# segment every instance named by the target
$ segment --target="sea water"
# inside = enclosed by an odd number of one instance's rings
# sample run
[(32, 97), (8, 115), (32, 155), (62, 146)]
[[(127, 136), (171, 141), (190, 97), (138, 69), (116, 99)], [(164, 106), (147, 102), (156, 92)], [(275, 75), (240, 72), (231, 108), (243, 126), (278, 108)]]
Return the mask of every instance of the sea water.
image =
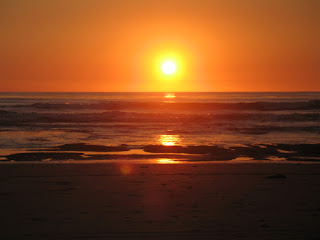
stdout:
[(138, 149), (148, 145), (179, 146), (221, 146), (226, 147), (253, 144), (311, 144), (320, 143), (320, 92), (306, 92), (284, 93), (277, 92), (249, 93), (224, 93), (202, 92), (184, 93), (180, 92), (154, 93), (64, 93), (0, 93), (0, 155), (28, 150), (45, 148), (72, 143), (80, 143), (113, 146), (125, 145), (132, 149)]

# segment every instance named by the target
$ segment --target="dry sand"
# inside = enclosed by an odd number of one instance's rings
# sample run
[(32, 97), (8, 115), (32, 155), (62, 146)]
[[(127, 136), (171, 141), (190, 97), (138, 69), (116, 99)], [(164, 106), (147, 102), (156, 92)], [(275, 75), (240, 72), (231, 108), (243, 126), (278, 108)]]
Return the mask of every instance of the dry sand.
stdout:
[[(320, 164), (290, 164), (242, 163), (236, 164), (224, 163), (202, 164), (131, 164), (127, 163), (63, 164), (54, 164), (0, 164), (0, 187), (1, 225), (0, 239), (149, 239), (291, 239), (320, 239)], [(283, 174), (287, 178), (267, 178), (277, 173)]]

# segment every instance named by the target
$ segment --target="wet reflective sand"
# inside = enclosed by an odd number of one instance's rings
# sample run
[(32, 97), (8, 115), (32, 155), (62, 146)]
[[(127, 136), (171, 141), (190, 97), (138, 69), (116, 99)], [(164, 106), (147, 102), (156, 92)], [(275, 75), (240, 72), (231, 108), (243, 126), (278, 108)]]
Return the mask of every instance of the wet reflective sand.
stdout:
[(169, 240), (184, 239), (316, 239), (320, 237), (318, 228), (319, 216), (320, 165), (316, 164), (225, 164), (221, 163), (209, 164), (169, 164), (163, 158), (160, 164), (103, 163), (85, 164), (2, 164), (0, 170), (0, 203), (2, 207), (0, 239), (150, 239), (165, 239)]

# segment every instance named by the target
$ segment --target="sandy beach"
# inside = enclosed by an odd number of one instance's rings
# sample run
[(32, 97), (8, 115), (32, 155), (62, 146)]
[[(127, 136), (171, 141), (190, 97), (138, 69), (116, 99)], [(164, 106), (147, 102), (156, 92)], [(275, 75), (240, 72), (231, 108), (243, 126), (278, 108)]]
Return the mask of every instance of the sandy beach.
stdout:
[(124, 163), (104, 163), (18, 164), (1, 164), (0, 169), (1, 239), (292, 239), (320, 239), (320, 164), (281, 163), (225, 163), (221, 162), (206, 164), (196, 163), (174, 164), (153, 164), (122, 162)]

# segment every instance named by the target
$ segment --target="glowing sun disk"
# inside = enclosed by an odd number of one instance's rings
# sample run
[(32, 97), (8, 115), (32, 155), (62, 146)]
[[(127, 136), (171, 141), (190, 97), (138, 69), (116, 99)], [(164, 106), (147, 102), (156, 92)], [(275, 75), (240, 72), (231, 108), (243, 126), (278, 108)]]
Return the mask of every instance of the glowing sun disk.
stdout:
[(166, 61), (162, 64), (161, 68), (163, 73), (169, 75), (170, 75), (176, 72), (176, 65), (173, 61), (169, 60), (170, 61)]

